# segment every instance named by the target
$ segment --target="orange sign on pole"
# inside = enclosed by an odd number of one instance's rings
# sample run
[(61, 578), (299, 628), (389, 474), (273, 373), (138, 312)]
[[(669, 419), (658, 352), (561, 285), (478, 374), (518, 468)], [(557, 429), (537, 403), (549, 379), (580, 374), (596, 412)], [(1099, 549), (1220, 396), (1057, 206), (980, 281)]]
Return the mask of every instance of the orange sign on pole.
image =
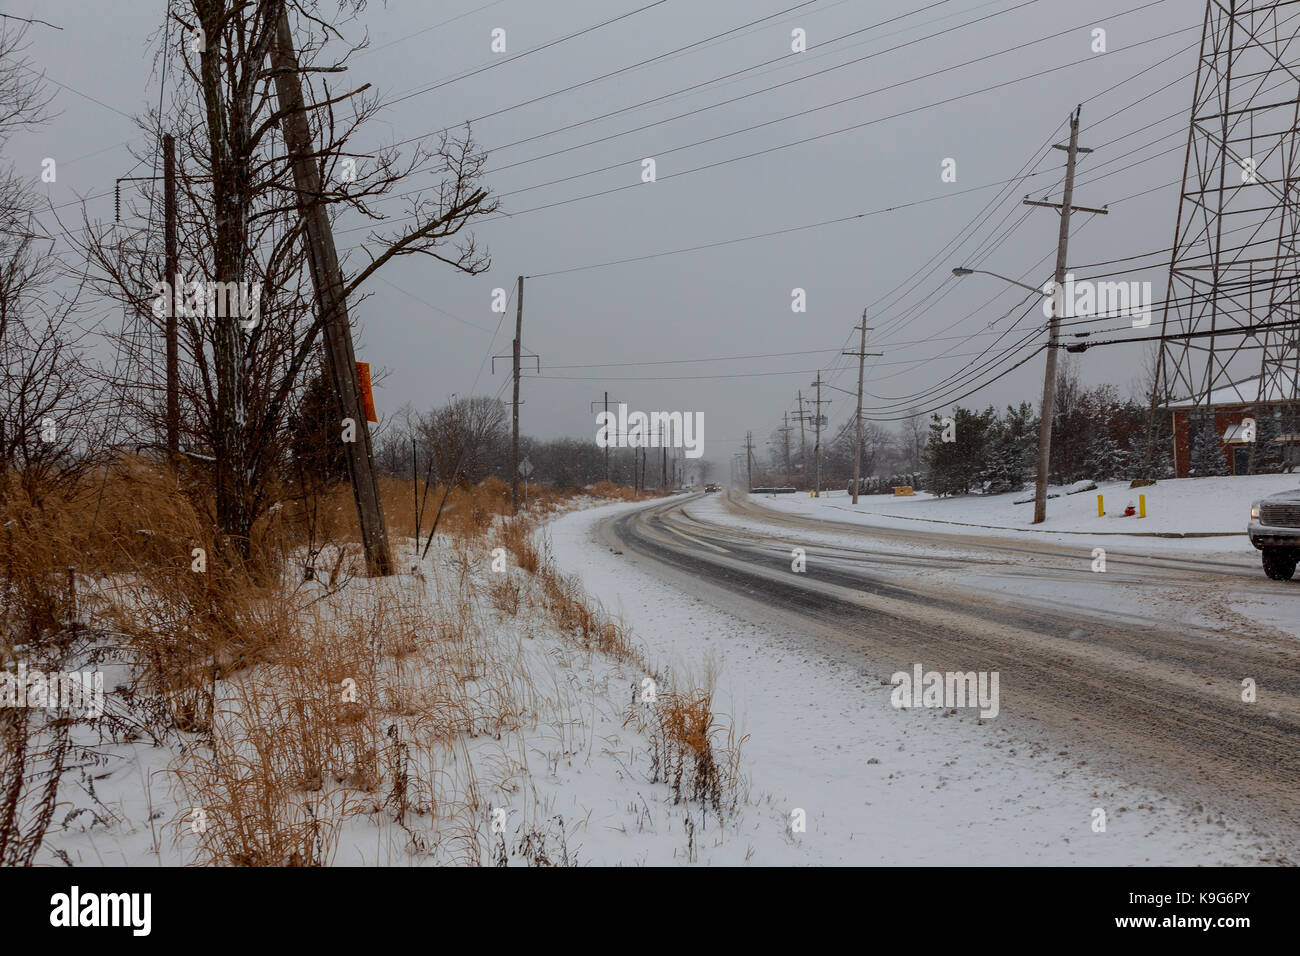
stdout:
[(374, 403), (369, 363), (357, 361), (356, 366), (359, 389), (359, 398), (367, 421), (377, 423), (378, 419)]

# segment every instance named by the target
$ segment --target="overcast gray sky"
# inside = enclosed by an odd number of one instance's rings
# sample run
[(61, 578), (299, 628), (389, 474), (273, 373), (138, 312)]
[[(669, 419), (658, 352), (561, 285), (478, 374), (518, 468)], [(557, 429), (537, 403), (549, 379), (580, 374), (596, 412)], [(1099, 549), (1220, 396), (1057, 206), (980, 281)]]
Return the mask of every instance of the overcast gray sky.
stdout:
[[(488, 183), (511, 215), (476, 227), (494, 258), (491, 272), (472, 279), (418, 256), (391, 263), (360, 310), (358, 357), (390, 372), (375, 396), (382, 414), (408, 401), (423, 409), (457, 394), (495, 394), (506, 376), (484, 366), (484, 357), (509, 352), (513, 320), (491, 312), (492, 290), (527, 274), (523, 343), (541, 356), (542, 377), (524, 382), (523, 429), (540, 437), (596, 435), (588, 403), (608, 392), (638, 409), (703, 411), (707, 457), (724, 463), (751, 428), (762, 442), (820, 369), (841, 389), (856, 385), (856, 360), (841, 356), (865, 307), (871, 333), (867, 412), (884, 420), (910, 404), (928, 409), (968, 389), (935, 390), (995, 341), (995, 356), (1047, 321), (1036, 308), (1008, 337), (1025, 293), (988, 276), (951, 277), (953, 265), (971, 264), (1037, 285), (1050, 278), (1059, 223), (1051, 210), (1021, 206), (1025, 193), (1058, 199), (1065, 154), (1046, 147), (1067, 140), (1067, 114), (1082, 102), (1082, 144), (1097, 148), (1080, 165), (1076, 204), (1111, 207), (1109, 217), (1076, 216), (1071, 267), (1167, 248), (1172, 237), (1203, 7), (1197, 0), (946, 0), (664, 0), (450, 0), (373, 2), (347, 34), (369, 33), (372, 48), (350, 62), (350, 80), (373, 83), (386, 100), (484, 67), (488, 69), (387, 107), (368, 131), (372, 145), (399, 140), (497, 111), (732, 30), (722, 38), (477, 122), (474, 136), (490, 150)], [(0, 9), (62, 25), (32, 28), (30, 56), (55, 83), (57, 116), (44, 129), (13, 139), (6, 152), (56, 204), (91, 195), (91, 217), (112, 219), (112, 185), (149, 141), (129, 120), (158, 102), (159, 77), (152, 67), (165, 1), (1, 0)], [(1142, 345), (1094, 350), (1073, 358), (1086, 382), (1113, 382), (1126, 392), (1139, 373)], [(1038, 400), (1042, 354), (962, 404)], [(803, 227), (862, 213), (864, 218), (622, 264), (605, 263)], [(827, 390), (832, 428), (852, 417), (851, 396)], [(643, 11), (508, 63), (504, 60), (646, 5)], [(1150, 280), (1162, 300), (1167, 265), (1123, 278)], [(40, 162), (58, 159), (58, 182), (40, 185)], [(977, 384), (1027, 353), (1021, 349), (972, 380)], [(640, 184), (645, 157), (655, 157), (658, 182)], [(494, 28), (506, 30), (506, 54), (490, 51)], [(791, 312), (794, 288), (806, 290), (807, 312)], [(795, 28), (806, 30), (807, 52), (790, 51)], [(354, 248), (365, 233), (343, 231), (340, 249)], [(1107, 53), (1093, 53), (1096, 27), (1105, 28)], [(947, 157), (956, 162), (956, 183), (940, 179)], [(1033, 169), (1041, 174), (1003, 188), (1003, 182)], [(746, 30), (736, 27), (798, 7)], [(764, 127), (700, 143), (763, 122)], [(1123, 330), (1122, 318), (1095, 327)]]

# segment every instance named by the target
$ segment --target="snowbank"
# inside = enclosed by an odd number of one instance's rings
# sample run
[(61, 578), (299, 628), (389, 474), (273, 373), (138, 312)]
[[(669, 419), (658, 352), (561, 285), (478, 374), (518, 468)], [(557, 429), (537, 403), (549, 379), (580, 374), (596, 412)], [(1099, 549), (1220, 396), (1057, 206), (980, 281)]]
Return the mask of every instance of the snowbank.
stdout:
[[(941, 498), (922, 492), (910, 497), (862, 495), (856, 508), (845, 491), (824, 492), (821, 498), (750, 496), (750, 500), (764, 507), (817, 518), (879, 527), (908, 528), (931, 526), (939, 532), (990, 535), (1036, 535), (1076, 541), (1075, 535), (1168, 536), (1172, 541), (1181, 538), (1199, 551), (1251, 549), (1245, 531), (1252, 500), (1300, 486), (1300, 475), (1263, 475), (1167, 480), (1146, 488), (1130, 489), (1127, 482), (1102, 482), (1093, 493), (1070, 494), (1068, 489), (1052, 485), (1045, 523), (1033, 525), (1033, 499), (1021, 504), (1025, 493)], [(1139, 506), (1139, 495), (1145, 495), (1147, 518), (1122, 516), (1127, 505)], [(1097, 515), (1097, 493), (1103, 496), (1105, 516)]]

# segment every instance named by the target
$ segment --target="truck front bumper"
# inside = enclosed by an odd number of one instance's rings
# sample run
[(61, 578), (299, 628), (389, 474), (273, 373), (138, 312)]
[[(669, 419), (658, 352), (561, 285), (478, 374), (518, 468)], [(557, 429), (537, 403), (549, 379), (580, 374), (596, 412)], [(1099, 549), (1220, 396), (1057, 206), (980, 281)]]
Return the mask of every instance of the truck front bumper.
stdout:
[(1258, 549), (1269, 547), (1291, 547), (1300, 549), (1300, 528), (1264, 525), (1256, 521), (1251, 521), (1248, 525), (1247, 531), (1252, 545)]

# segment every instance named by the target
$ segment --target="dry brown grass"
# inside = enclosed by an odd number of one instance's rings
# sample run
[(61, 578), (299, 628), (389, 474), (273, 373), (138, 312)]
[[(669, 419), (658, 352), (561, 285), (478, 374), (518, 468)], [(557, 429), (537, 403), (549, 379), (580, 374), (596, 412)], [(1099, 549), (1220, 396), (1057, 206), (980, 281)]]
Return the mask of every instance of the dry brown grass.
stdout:
[[(666, 782), (673, 788), (675, 802), (692, 801), (721, 815), (734, 810), (741, 796), (740, 753), (746, 737), (738, 737), (734, 722), (712, 710), (716, 673), (711, 665), (698, 683), (688, 680), (684, 689), (656, 695), (650, 710), (639, 707), (635, 691), (628, 720), (650, 736), (652, 748), (652, 782)], [(589, 597), (579, 581), (560, 574), (549, 554), (537, 546), (534, 533), (536, 524), (530, 519), (517, 519), (505, 526), (503, 542), (540, 586), (542, 602), (553, 624), (563, 636), (583, 647), (640, 669), (659, 685), (664, 681), (652, 669), (642, 648), (634, 643), (631, 630)]]
[(666, 782), (672, 787), (675, 802), (691, 800), (720, 814), (734, 810), (740, 794), (740, 749), (746, 738), (736, 739), (734, 724), (713, 711), (713, 680), (711, 675), (701, 687), (691, 686), (680, 692), (657, 695), (651, 722), (652, 780)]
[[(176, 837), (203, 863), (245, 865), (324, 865), (335, 859), (341, 830), (358, 815), (403, 828), (410, 852), (447, 861), (480, 862), (490, 855), (480, 825), (487, 807), (469, 740), (505, 738), (537, 722), (542, 702), (522, 659), (491, 638), (499, 613), (511, 618), (537, 611), (574, 645), (652, 672), (629, 629), (588, 597), (578, 581), (563, 577), (533, 535), (542, 518), (569, 504), (574, 494), (532, 488), (526, 512), (509, 517), (509, 486), (495, 479), (473, 488), (430, 489), (421, 531), (426, 535), (445, 492), (436, 559), (419, 575), (364, 581), (351, 491), (340, 485), (301, 501), (287, 489), (266, 489), (279, 503), (255, 524), (247, 563), (214, 541), (211, 502), (182, 474), (125, 456), (99, 475), (38, 507), (11, 490), (0, 524), (0, 667), (45, 651), (47, 670), (67, 643), (72, 609), (68, 567), (75, 565), (76, 603), (85, 622), (81, 633), (131, 665), (132, 681), (123, 699), (155, 741), (184, 742), (173, 769), (190, 807), (174, 821)], [(722, 724), (710, 710), (711, 693), (667, 694), (653, 724), (658, 773), (684, 798), (723, 806), (733, 785), (738, 744), (721, 742)], [(384, 481), (383, 499), (395, 548), (409, 548), (415, 513), (411, 482)], [(0, 836), (24, 837), (17, 860), (30, 860), (53, 798), (37, 793), (38, 812), (24, 823), (0, 808)], [(477, 581), (473, 571), (496, 545), (507, 548), (521, 571)], [(14, 726), (5, 741), (10, 753), (27, 753), (38, 731)], [(524, 752), (501, 755), (495, 777), (503, 782), (528, 762)], [(613, 499), (630, 500), (631, 490), (597, 486), (593, 493)], [(193, 570), (195, 549), (203, 549), (207, 569)], [(549, 859), (533, 846), (525, 858)]]

